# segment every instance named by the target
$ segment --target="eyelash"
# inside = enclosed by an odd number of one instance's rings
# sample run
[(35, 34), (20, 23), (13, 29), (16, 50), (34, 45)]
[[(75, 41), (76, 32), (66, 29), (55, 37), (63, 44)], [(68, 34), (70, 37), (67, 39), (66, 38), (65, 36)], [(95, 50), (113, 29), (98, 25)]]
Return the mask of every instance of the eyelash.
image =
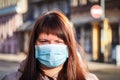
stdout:
[(38, 41), (41, 43), (50, 43), (47, 41)]

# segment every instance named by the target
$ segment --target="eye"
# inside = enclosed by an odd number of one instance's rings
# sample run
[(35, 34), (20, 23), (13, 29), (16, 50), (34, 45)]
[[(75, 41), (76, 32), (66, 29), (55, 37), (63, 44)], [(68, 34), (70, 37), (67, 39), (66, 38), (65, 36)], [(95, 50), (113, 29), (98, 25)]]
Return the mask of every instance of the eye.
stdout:
[(48, 44), (50, 42), (48, 40), (40, 39), (37, 41), (41, 44)]
[(60, 40), (56, 40), (55, 43), (62, 44), (64, 44), (64, 41)]

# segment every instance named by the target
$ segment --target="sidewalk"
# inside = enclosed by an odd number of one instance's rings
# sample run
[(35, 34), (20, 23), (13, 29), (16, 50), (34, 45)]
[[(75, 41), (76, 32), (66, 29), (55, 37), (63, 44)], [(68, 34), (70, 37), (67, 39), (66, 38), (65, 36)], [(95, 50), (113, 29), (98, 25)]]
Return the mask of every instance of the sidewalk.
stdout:
[(88, 67), (90, 71), (91, 72), (95, 74), (96, 74), (96, 75), (99, 79), (100, 80), (120, 80), (120, 66), (117, 66), (114, 64), (101, 63), (93, 62), (89, 62), (88, 65)]
[(4, 54), (0, 53), (0, 60), (7, 61), (15, 62), (19, 62), (25, 59), (26, 57), (27, 56), (23, 53), (15, 54)]

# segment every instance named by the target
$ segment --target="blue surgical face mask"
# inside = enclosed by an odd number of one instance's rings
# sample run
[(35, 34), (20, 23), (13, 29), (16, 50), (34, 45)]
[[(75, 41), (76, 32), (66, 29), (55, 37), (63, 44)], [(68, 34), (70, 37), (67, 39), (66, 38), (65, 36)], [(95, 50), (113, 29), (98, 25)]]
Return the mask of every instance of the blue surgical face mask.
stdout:
[(68, 49), (66, 45), (60, 44), (47, 44), (45, 45), (35, 45), (35, 55), (36, 59), (38, 59), (40, 63), (46, 66), (47, 67), (51, 68), (59, 66), (65, 62), (68, 57)]

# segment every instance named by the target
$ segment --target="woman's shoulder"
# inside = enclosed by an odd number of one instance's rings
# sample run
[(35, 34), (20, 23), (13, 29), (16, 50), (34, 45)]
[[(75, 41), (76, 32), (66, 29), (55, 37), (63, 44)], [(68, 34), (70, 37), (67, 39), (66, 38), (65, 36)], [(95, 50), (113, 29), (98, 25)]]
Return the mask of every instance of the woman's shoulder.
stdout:
[(19, 78), (21, 75), (21, 73), (17, 71), (15, 72), (9, 73), (5, 75), (2, 79), (3, 80), (19, 80)]
[(86, 80), (99, 80), (97, 76), (96, 75), (92, 73), (88, 73), (86, 76)]
[(20, 61), (20, 65), (17, 71), (6, 74), (2, 79), (3, 80), (19, 80), (19, 79), (22, 74), (23, 68), (24, 70), (25, 61), (24, 59), (21, 63)]

